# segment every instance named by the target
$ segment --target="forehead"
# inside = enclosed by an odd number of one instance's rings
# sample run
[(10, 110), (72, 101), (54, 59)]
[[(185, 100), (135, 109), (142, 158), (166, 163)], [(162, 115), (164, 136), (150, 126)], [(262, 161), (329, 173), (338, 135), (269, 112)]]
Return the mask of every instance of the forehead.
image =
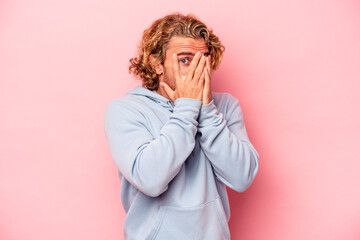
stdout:
[(208, 51), (208, 48), (204, 39), (200, 38), (201, 39), (196, 39), (185, 37), (172, 37), (168, 44), (168, 45), (167, 49), (170, 54), (174, 53), (187, 52), (191, 52), (195, 54), (198, 50), (204, 53)]

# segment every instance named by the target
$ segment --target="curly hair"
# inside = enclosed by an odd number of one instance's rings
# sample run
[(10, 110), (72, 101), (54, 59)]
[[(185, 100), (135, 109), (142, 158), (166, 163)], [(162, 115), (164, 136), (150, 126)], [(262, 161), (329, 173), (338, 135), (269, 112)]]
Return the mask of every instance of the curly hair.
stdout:
[(218, 37), (214, 35), (212, 29), (208, 29), (206, 25), (202, 22), (193, 14), (187, 14), (186, 16), (176, 11), (175, 13), (167, 15), (153, 22), (152, 25), (143, 32), (141, 43), (138, 48), (139, 56), (130, 59), (129, 73), (141, 78), (143, 82), (143, 86), (150, 90), (157, 90), (159, 87), (159, 76), (151, 66), (151, 62), (149, 58), (151, 54), (157, 63), (163, 64), (165, 60), (165, 56), (168, 44), (172, 37), (176, 36), (179, 37), (189, 37), (195, 39), (203, 38), (209, 50), (209, 54), (211, 55), (211, 68), (216, 70), (219, 66), (222, 59), (225, 48), (221, 43)]

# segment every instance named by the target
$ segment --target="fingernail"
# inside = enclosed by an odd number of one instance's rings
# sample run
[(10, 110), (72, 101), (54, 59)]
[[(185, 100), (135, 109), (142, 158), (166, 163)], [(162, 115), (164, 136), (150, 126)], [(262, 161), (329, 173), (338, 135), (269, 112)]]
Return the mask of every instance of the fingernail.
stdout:
[(173, 53), (172, 57), (175, 58), (176, 58), (176, 53)]
[(196, 55), (196, 56), (200, 56), (201, 52), (197, 52)]

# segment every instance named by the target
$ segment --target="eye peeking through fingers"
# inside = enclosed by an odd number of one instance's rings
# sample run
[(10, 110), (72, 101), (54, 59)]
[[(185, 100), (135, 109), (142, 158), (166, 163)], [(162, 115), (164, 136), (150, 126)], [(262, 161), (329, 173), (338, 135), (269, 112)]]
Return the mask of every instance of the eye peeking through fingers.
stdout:
[(191, 62), (191, 59), (187, 57), (185, 58), (183, 58), (179, 60), (180, 64), (184, 66), (189, 66)]

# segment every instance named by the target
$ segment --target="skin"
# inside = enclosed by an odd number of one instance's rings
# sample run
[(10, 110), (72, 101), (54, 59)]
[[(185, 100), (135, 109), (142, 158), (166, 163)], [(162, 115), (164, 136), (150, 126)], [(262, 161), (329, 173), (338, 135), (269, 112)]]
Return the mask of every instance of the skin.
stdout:
[[(212, 98), (211, 89), (211, 64), (211, 57), (210, 55), (204, 39), (196, 39), (180, 37), (173, 37), (169, 42), (165, 56), (165, 60), (163, 64), (158, 64), (153, 66), (159, 76), (160, 86), (157, 93), (174, 102), (177, 98), (184, 97), (196, 99), (202, 101), (202, 105), (205, 105), (211, 102)], [(199, 52), (199, 56), (195, 54)]]

